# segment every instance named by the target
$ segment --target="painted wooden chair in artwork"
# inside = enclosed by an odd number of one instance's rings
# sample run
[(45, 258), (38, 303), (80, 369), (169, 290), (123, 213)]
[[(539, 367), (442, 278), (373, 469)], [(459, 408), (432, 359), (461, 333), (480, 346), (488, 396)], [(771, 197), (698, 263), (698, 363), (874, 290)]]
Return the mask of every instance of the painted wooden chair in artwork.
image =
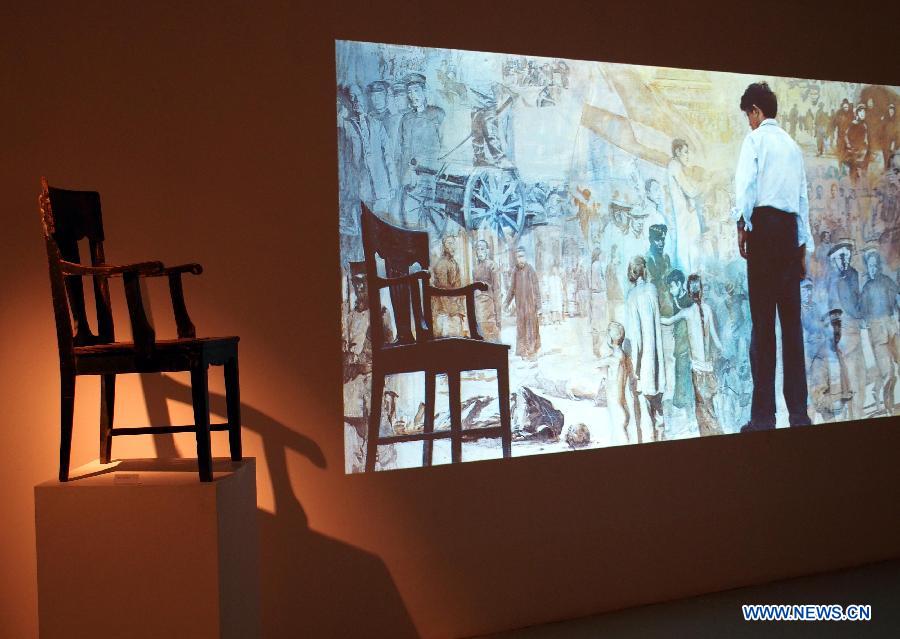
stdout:
[[(228, 431), (231, 459), (241, 460), (240, 405), (238, 358), (238, 337), (197, 338), (185, 305), (181, 277), (186, 273), (198, 275), (203, 271), (199, 263), (167, 267), (160, 262), (144, 262), (121, 265), (107, 264), (104, 252), (104, 236), (99, 193), (52, 188), (43, 177), (39, 205), (47, 253), (59, 354), (61, 385), (61, 431), (59, 480), (68, 481), (72, 435), (76, 377), (84, 375), (100, 375), (100, 461), (109, 464), (114, 436), (192, 432), (196, 434), (200, 481), (212, 481), (212, 463), (210, 431)], [(116, 375), (128, 373), (153, 373), (190, 371), (194, 424), (186, 426), (158, 426), (113, 428)], [(158, 340), (145, 312), (140, 286), (140, 278), (167, 277), (177, 328), (177, 339)], [(227, 424), (209, 424), (208, 366), (224, 365), (226, 390)], [(109, 278), (122, 278), (132, 330), (132, 341), (116, 341), (108, 282)], [(89, 326), (82, 280), (85, 276), (92, 279), (96, 310), (96, 335)], [(78, 242), (87, 239), (91, 261), (82, 263)]]
[[(423, 440), (423, 466), (431, 465), (434, 439), (451, 438), (451, 462), (461, 462), (463, 437), (500, 437), (503, 457), (511, 456), (511, 425), (509, 396), (508, 345), (484, 341), (478, 329), (475, 311), (475, 290), (487, 291), (487, 283), (477, 282), (455, 289), (436, 288), (430, 284), (429, 238), (426, 232), (403, 229), (385, 222), (362, 204), (361, 223), (370, 316), (370, 336), (372, 348), (372, 381), (367, 443), (366, 471), (375, 470), (378, 445)], [(380, 428), (386, 375), (420, 371), (425, 373), (425, 410), (423, 430), (419, 433), (381, 435)], [(500, 425), (462, 430), (460, 376), (462, 371), (496, 369), (497, 378)], [(434, 337), (432, 318), (432, 297), (465, 297), (470, 337)], [(437, 374), (446, 374), (449, 382), (450, 430), (434, 430), (436, 379)], [(380, 291), (388, 287), (396, 333), (394, 341), (388, 342), (384, 335)], [(383, 260), (385, 278), (378, 275), (378, 258)], [(421, 269), (413, 272), (414, 264)]]

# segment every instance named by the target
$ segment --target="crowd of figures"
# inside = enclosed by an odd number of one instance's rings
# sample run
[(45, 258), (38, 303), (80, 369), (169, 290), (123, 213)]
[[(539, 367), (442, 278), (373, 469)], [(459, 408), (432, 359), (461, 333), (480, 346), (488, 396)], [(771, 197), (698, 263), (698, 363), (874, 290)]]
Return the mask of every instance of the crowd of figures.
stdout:
[(867, 87), (855, 99), (845, 98), (829, 114), (820, 102), (814, 115), (809, 107), (803, 117), (794, 105), (786, 115), (786, 130), (801, 141), (803, 133), (815, 140), (816, 157), (834, 157), (834, 162), (808, 163), (810, 219), (817, 244), (801, 289), (806, 362), (812, 408), (820, 421), (840, 420), (894, 414), (894, 390), (900, 351), (897, 320), (900, 235), (900, 132), (896, 117), (896, 94), (887, 94), (882, 87)]
[(866, 174), (873, 160), (880, 159), (883, 167), (888, 167), (900, 141), (900, 131), (896, 117), (896, 106), (892, 101), (882, 106), (880, 114), (874, 98), (870, 97), (867, 102), (854, 103), (848, 98), (843, 99), (839, 107), (829, 112), (820, 100), (814, 113), (810, 104), (805, 113), (801, 115), (796, 103), (791, 107), (784, 120), (786, 130), (796, 139), (806, 136), (815, 140), (816, 155), (822, 157), (828, 149), (837, 157), (842, 173), (858, 177)]
[[(604, 423), (588, 424), (591, 429), (616, 429), (619, 442), (735, 432), (748, 419), (752, 389), (749, 359), (750, 326), (745, 262), (739, 257), (728, 211), (732, 203), (720, 171), (697, 171), (686, 139), (673, 138), (668, 166), (632, 170), (635, 197), (600, 193), (577, 175), (543, 184), (546, 219), (507, 243), (484, 231), (450, 223), (442, 236), (433, 236), (432, 285), (451, 289), (479, 280), (489, 287), (476, 293), (476, 315), (484, 339), (514, 344), (511, 368), (514, 396), (547, 402), (574, 399), (595, 406)], [(817, 242), (801, 290), (810, 415), (818, 422), (893, 413), (898, 359), (898, 284), (900, 260), (900, 157), (893, 99), (868, 86), (829, 110), (816, 89), (781, 110), (779, 122), (798, 142), (806, 155), (811, 226)], [(380, 78), (338, 85), (341, 256), (345, 275), (344, 332), (345, 421), (348, 425), (348, 469), (362, 469), (370, 387), (369, 302), (361, 262), (359, 207), (361, 201), (395, 225), (414, 226), (403, 200), (423, 189), (421, 167), (439, 166), (455, 148), (457, 134), (445, 136), (447, 114), (467, 110), (468, 164), (508, 169), (515, 166), (509, 107), (529, 87), (543, 96), (528, 106), (549, 107), (572, 83), (567, 63), (508, 56), (497, 83), (463, 83), (455, 65), (443, 63), (436, 71), (386, 65)], [(424, 416), (419, 387), (388, 383), (384, 401), (383, 434), (400, 434), (421, 429)], [(437, 298), (432, 303), (436, 336), (467, 335), (468, 325), (463, 298)], [(385, 336), (393, 332), (390, 303), (382, 299)], [(552, 371), (550, 354), (563, 352), (571, 360)], [(587, 377), (576, 392), (565, 376)], [(378, 454), (381, 467), (391, 466), (390, 450)], [(513, 423), (520, 435), (528, 427)]]

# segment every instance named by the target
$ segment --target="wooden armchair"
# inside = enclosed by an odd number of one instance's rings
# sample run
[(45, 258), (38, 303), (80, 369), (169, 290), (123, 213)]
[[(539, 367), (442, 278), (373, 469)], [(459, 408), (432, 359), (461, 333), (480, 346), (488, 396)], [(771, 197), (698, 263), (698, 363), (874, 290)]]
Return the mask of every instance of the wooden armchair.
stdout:
[[(511, 429), (509, 396), (508, 345), (484, 341), (478, 329), (474, 296), (476, 290), (487, 290), (487, 284), (479, 282), (455, 289), (441, 289), (430, 285), (428, 233), (396, 227), (380, 219), (362, 203), (361, 222), (370, 316), (370, 336), (372, 347), (372, 387), (368, 429), (366, 471), (374, 471), (378, 445), (423, 440), (423, 465), (431, 466), (433, 440), (450, 437), (452, 463), (460, 462), (463, 433), (489, 437), (501, 437), (503, 457), (511, 456)], [(422, 433), (380, 436), (380, 424), (386, 375), (424, 370), (426, 378), (424, 427)], [(501, 426), (462, 430), (460, 387), (460, 373), (466, 370), (496, 369)], [(434, 338), (431, 301), (434, 296), (465, 296), (470, 337)], [(436, 376), (440, 372), (448, 375), (451, 427), (449, 431), (434, 431)], [(395, 341), (386, 343), (382, 324), (380, 290), (389, 287), (397, 334)], [(384, 260), (386, 277), (378, 276), (376, 256)], [(410, 273), (410, 268), (417, 263), (422, 270)]]
[[(100, 420), (100, 461), (109, 464), (113, 436), (195, 432), (200, 481), (212, 481), (212, 465), (210, 431), (228, 430), (231, 458), (241, 460), (240, 405), (238, 362), (238, 337), (197, 338), (185, 305), (181, 278), (184, 273), (201, 274), (200, 264), (186, 264), (167, 268), (160, 262), (144, 262), (122, 265), (106, 264), (104, 252), (104, 238), (99, 193), (90, 191), (76, 191), (53, 188), (42, 178), (39, 205), (47, 253), (59, 352), (61, 387), (61, 434), (59, 480), (68, 481), (76, 378), (80, 375), (101, 375)], [(190, 371), (195, 424), (186, 426), (153, 426), (134, 428), (113, 428), (116, 374)], [(178, 339), (157, 340), (145, 312), (140, 287), (140, 278), (167, 277), (177, 328)], [(108, 281), (119, 276), (123, 281), (134, 341), (116, 342)], [(227, 424), (209, 424), (208, 369), (209, 365), (225, 365)], [(97, 333), (91, 332), (86, 313), (82, 277), (92, 277), (96, 307)], [(81, 264), (78, 241), (87, 238), (91, 264)]]

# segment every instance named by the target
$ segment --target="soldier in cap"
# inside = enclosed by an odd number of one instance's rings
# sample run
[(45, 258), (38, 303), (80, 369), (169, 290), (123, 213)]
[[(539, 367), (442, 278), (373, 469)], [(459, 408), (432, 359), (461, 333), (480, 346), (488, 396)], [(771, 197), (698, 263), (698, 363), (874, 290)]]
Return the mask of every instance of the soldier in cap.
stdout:
[(804, 335), (806, 346), (805, 352), (807, 359), (807, 366), (810, 362), (810, 358), (814, 355), (818, 348), (818, 343), (821, 337), (821, 319), (822, 313), (821, 309), (817, 303), (815, 293), (815, 288), (812, 280), (808, 279), (804, 279), (801, 283), (801, 317), (804, 330)]
[(414, 158), (427, 165), (434, 162), (440, 154), (442, 143), (441, 129), (445, 116), (444, 110), (440, 107), (428, 104), (426, 92), (426, 77), (419, 73), (410, 73), (404, 78), (409, 109), (402, 117), (400, 127), (401, 158), (404, 167), (408, 167)]
[[(404, 79), (410, 109), (401, 117), (399, 129), (401, 184), (405, 192), (410, 193), (415, 190), (420, 191), (419, 197), (427, 197), (433, 187), (433, 180), (424, 179), (420, 184), (413, 168), (413, 159), (417, 166), (436, 168), (442, 145), (442, 134), (441, 129), (446, 115), (442, 108), (428, 104), (426, 93), (426, 77), (419, 73), (410, 73)], [(406, 219), (406, 200), (401, 208), (402, 223), (407, 224), (413, 221)]]
[(841, 310), (841, 333), (840, 348), (848, 373), (850, 386), (853, 396), (848, 405), (850, 419), (862, 419), (865, 404), (866, 370), (861, 340), (862, 316), (860, 305), (859, 273), (851, 264), (854, 245), (848, 238), (842, 238), (832, 246), (829, 256), (832, 267), (829, 281), (828, 300), (828, 308)]
[(791, 137), (796, 139), (796, 134), (799, 117), (799, 112), (796, 104), (794, 104), (788, 114), (787, 121), (788, 126)]
[[(387, 133), (391, 146), (391, 161), (396, 165), (396, 152), (397, 136), (399, 129), (399, 124), (402, 113), (391, 105), (391, 97), (392, 91), (390, 82), (379, 80), (367, 84), (367, 92), (371, 109), (368, 117), (379, 121)], [(404, 89), (404, 103), (406, 98)]]
[(845, 98), (842, 102), (840, 108), (835, 112), (831, 122), (831, 131), (835, 136), (835, 147), (839, 166), (843, 174), (844, 169), (847, 165), (848, 150), (846, 136), (848, 128), (854, 117), (851, 109), (851, 105), (849, 100)]
[(871, 155), (870, 148), (870, 138), (866, 118), (866, 106), (863, 102), (856, 106), (855, 117), (848, 126), (846, 134), (847, 165), (850, 170), (850, 177), (854, 180), (862, 176), (867, 170)]
[(825, 143), (828, 131), (829, 123), (829, 119), (824, 109), (822, 102), (819, 102), (814, 121), (817, 151), (816, 155), (819, 156), (823, 155), (825, 148)]
[(891, 168), (891, 156), (900, 149), (900, 128), (897, 121), (895, 103), (890, 103), (887, 108), (887, 112), (882, 116), (880, 124), (879, 139), (883, 156), (884, 166), (884, 170), (887, 171)]
[(821, 316), (822, 331), (825, 336), (818, 350), (814, 353), (810, 367), (810, 394), (813, 407), (826, 423), (847, 418), (847, 405), (851, 403), (854, 395), (850, 385), (849, 374), (841, 347), (842, 333), (842, 310), (833, 309)]
[(367, 84), (366, 91), (370, 100), (371, 110), (369, 115), (380, 116), (389, 111), (388, 98), (388, 94), (390, 90), (390, 83), (383, 80), (377, 80)]
[(388, 99), (389, 97), (389, 107), (392, 113), (396, 115), (400, 118), (409, 110), (409, 101), (407, 95), (406, 83), (401, 80), (394, 80), (389, 86)]
[(501, 110), (504, 105), (499, 104), (498, 94), (502, 94), (502, 85), (494, 83), (489, 87), (471, 88), (470, 92), (475, 99), (472, 101), (471, 124), (471, 137), (475, 166), (496, 166), (500, 168), (511, 168), (512, 164), (507, 156), (508, 136), (508, 128), (501, 125), (502, 116)]
[(880, 392), (885, 414), (892, 415), (894, 406), (895, 364), (898, 360), (898, 335), (895, 317), (898, 308), (897, 297), (900, 292), (896, 283), (882, 272), (882, 258), (877, 249), (872, 248), (865, 255), (865, 262), (868, 276), (861, 293), (861, 315), (868, 329), (868, 336), (875, 359), (880, 379), (875, 385), (874, 390), (876, 398)]
[(351, 167), (350, 171), (358, 182), (359, 199), (375, 211), (384, 213), (388, 210), (397, 188), (397, 177), (394, 170), (393, 149), (385, 129), (379, 120), (370, 116), (364, 103), (361, 89), (354, 84), (347, 88), (350, 107), (349, 113), (338, 123), (341, 133), (339, 138), (347, 147), (342, 155), (343, 161), (349, 162)]
[[(801, 320), (803, 325), (807, 374), (812, 378), (813, 374), (813, 366), (817, 355), (822, 348), (828, 347), (828, 341), (831, 335), (831, 328), (823, 322), (823, 308), (816, 296), (816, 291), (812, 280), (805, 278), (801, 284)], [(815, 400), (811, 399), (811, 403), (815, 406)]]

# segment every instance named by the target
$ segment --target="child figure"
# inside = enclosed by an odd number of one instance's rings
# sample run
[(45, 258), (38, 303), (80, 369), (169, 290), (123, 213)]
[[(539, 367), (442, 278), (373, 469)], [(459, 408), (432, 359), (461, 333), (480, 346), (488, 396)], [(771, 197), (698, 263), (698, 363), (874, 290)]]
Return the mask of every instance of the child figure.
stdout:
[(630, 391), (634, 404), (637, 442), (642, 443), (642, 436), (640, 428), (640, 405), (636, 385), (636, 381), (630, 356), (625, 352), (622, 346), (625, 338), (624, 326), (618, 322), (613, 321), (608, 324), (607, 339), (611, 353), (601, 360), (601, 364), (608, 367), (608, 374), (606, 388), (607, 404), (612, 424), (621, 424), (627, 442), (631, 442), (629, 434), (630, 413), (627, 400), (626, 390)]

